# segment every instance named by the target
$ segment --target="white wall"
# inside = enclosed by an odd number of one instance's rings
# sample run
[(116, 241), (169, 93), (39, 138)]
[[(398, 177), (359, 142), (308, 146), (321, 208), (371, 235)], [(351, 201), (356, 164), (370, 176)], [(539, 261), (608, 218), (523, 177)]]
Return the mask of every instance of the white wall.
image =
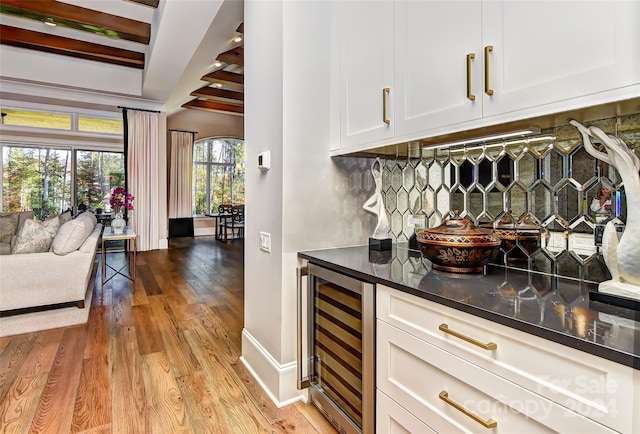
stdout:
[[(277, 2), (247, 1), (245, 5), (245, 96), (245, 139), (247, 158), (246, 193), (247, 224), (245, 238), (245, 324), (243, 334), (243, 360), (279, 406), (301, 397), (295, 389), (295, 370), (296, 318), (295, 301), (297, 251), (358, 244), (365, 244), (375, 225), (375, 218), (366, 214), (361, 205), (373, 191), (368, 160), (349, 158), (333, 160), (329, 157), (330, 139), (331, 71), (330, 2)], [(257, 153), (271, 150), (271, 170), (262, 173), (256, 168)], [(259, 250), (259, 231), (271, 232), (272, 250), (270, 254)]]
[(183, 109), (168, 116), (167, 121), (167, 125), (168, 129), (177, 129), (197, 132), (195, 139), (197, 141), (201, 139), (213, 137), (228, 137), (241, 139), (244, 138), (244, 117), (240, 116), (236, 116), (191, 109)]

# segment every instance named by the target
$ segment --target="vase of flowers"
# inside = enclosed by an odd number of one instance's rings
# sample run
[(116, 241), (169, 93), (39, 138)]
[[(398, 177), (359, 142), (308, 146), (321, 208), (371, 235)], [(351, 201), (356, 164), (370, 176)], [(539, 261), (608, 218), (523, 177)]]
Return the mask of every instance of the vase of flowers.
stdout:
[(124, 218), (124, 213), (128, 210), (133, 210), (134, 208), (132, 203), (134, 199), (132, 195), (126, 192), (125, 188), (121, 187), (117, 187), (112, 191), (110, 199), (110, 204), (115, 213), (115, 217), (111, 222), (111, 226), (113, 234), (122, 234), (126, 225), (126, 222)]

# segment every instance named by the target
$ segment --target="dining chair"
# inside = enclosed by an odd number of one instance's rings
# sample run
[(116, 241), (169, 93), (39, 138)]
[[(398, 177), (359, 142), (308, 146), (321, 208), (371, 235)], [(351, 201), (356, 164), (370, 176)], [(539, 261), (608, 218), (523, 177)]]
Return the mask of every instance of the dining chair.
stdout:
[(225, 243), (228, 239), (228, 230), (231, 229), (231, 233), (233, 238), (244, 238), (244, 227), (245, 223), (244, 218), (244, 205), (239, 205), (231, 207), (231, 218), (223, 224), (224, 226), (224, 239)]

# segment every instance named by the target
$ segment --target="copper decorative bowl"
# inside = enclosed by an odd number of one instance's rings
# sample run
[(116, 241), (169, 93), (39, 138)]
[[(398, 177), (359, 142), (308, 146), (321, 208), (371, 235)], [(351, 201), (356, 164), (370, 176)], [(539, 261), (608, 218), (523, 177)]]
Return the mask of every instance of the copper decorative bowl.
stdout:
[(501, 240), (501, 247), (507, 255), (507, 263), (513, 263), (526, 262), (528, 257), (540, 248), (542, 238), (548, 239), (549, 235), (548, 231), (544, 230), (530, 214), (525, 214), (518, 222), (514, 221), (512, 217), (506, 215), (498, 221), (494, 223), (481, 224), (480, 226), (486, 228), (495, 228), (495, 233)]
[(458, 273), (475, 273), (482, 272), (483, 266), (496, 256), (502, 240), (496, 236), (493, 229), (475, 227), (471, 221), (460, 217), (456, 211), (454, 217), (445, 220), (443, 224), (435, 228), (425, 229), (416, 234), (419, 247), (424, 256), (431, 261), (434, 269)]

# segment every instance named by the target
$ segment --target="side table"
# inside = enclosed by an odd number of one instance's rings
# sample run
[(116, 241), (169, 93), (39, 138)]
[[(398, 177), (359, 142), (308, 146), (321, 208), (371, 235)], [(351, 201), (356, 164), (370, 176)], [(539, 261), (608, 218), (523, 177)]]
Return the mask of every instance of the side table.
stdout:
[[(102, 260), (102, 273), (101, 282), (102, 286), (118, 274), (127, 278), (132, 281), (135, 281), (136, 273), (136, 242), (137, 236), (131, 228), (126, 227), (122, 234), (114, 234), (111, 227), (105, 227), (102, 236), (101, 258)], [(126, 255), (127, 259), (126, 263), (118, 269), (116, 269), (107, 263), (107, 259), (106, 244), (111, 241), (116, 241), (118, 240), (124, 240), (125, 244), (129, 243)], [(105, 280), (107, 267), (113, 270), (115, 273)], [(129, 267), (129, 271), (128, 275), (121, 272), (127, 264)], [(130, 257), (133, 256), (133, 266), (131, 263)]]

